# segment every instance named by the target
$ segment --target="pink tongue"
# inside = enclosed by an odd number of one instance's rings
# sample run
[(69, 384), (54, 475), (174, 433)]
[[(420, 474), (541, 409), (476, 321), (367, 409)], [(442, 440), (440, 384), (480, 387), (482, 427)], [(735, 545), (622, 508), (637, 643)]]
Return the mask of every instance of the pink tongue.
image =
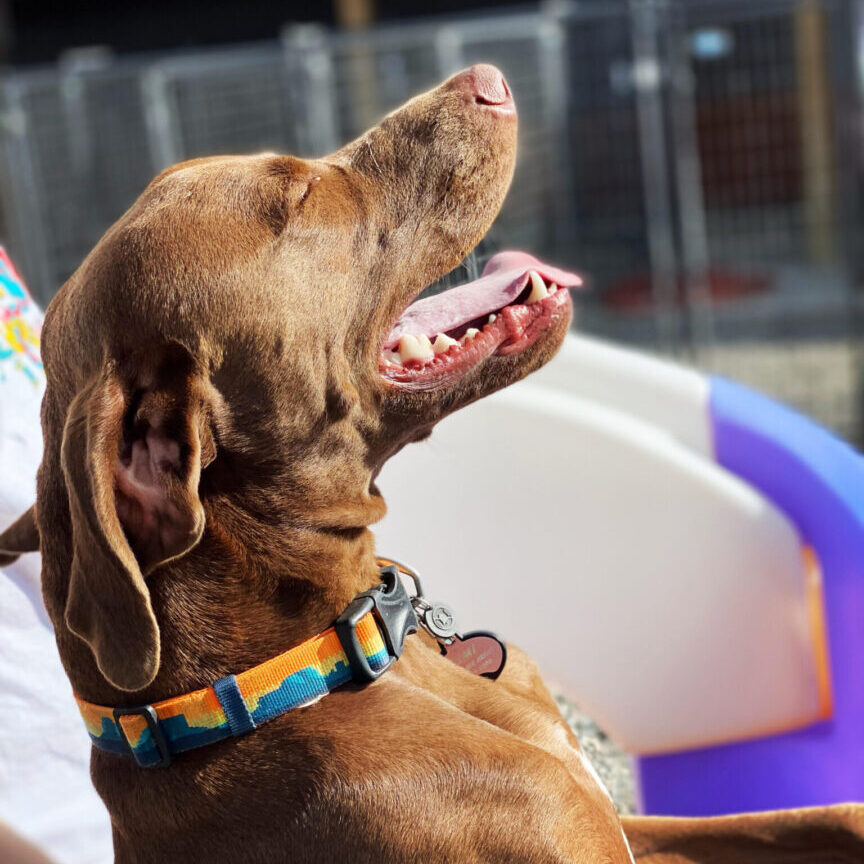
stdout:
[(407, 309), (396, 323), (383, 347), (392, 348), (398, 343), (401, 336), (406, 334), (423, 335), (433, 338), (439, 333), (451, 331), (467, 323), (496, 311), (513, 302), (526, 287), (529, 270), (536, 270), (547, 282), (554, 282), (562, 287), (578, 287), (583, 281), (576, 275), (545, 264), (525, 252), (505, 251), (497, 254), (488, 261), (480, 278), (416, 302)]

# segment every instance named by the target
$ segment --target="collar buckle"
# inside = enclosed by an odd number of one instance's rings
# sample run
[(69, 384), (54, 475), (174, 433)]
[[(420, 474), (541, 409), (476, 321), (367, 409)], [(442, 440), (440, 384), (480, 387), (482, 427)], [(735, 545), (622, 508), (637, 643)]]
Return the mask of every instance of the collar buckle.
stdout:
[[(384, 566), (380, 572), (382, 583), (357, 595), (335, 622), (335, 630), (349, 663), (355, 681), (368, 682), (376, 679), (391, 666), (393, 661), (401, 656), (406, 636), (418, 630), (418, 620), (410, 597), (404, 587), (397, 566)], [(383, 637), (391, 660), (380, 669), (372, 669), (363, 651), (356, 633), (357, 623), (371, 610)]]
[[(172, 760), (166, 739), (158, 721), (158, 716), (153, 706), (149, 705), (126, 708), (120, 707), (114, 708), (113, 715), (114, 723), (130, 754), (139, 767), (148, 768), (168, 767)], [(126, 730), (119, 719), (124, 716), (134, 716), (141, 717), (145, 722), (150, 734), (157, 757), (155, 761), (148, 759), (143, 759), (129, 740)]]

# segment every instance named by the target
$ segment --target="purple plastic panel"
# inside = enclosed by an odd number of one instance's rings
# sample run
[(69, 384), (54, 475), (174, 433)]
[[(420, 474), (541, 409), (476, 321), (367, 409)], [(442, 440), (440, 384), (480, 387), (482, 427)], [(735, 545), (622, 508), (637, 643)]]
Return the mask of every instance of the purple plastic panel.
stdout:
[(834, 719), (796, 732), (736, 744), (638, 759), (643, 808), (646, 813), (697, 816), (864, 800), (864, 457), (808, 419), (767, 398), (723, 379), (711, 378), (711, 409), (717, 462), (752, 485), (774, 502), (798, 528), (803, 542), (815, 548), (823, 573), (834, 701)]

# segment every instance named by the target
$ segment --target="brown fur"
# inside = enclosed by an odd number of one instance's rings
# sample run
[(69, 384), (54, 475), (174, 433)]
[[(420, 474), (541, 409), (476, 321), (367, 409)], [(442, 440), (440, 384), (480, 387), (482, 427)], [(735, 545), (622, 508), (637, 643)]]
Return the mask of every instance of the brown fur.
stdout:
[[(310, 161), (275, 155), (195, 160), (161, 174), (100, 242), (50, 304), (42, 337), (48, 385), (43, 405), (44, 458), (38, 477), (38, 512), (0, 538), (0, 550), (10, 555), (41, 544), (44, 594), (65, 669), (79, 696), (104, 705), (136, 705), (187, 692), (264, 661), (328, 627), (353, 596), (378, 580), (370, 530), (386, 509), (374, 481), (384, 462), (408, 442), (424, 437), (441, 417), (530, 373), (553, 355), (567, 330), (564, 318), (524, 354), (491, 358), (450, 388), (413, 393), (387, 385), (377, 372), (378, 351), (389, 326), (420, 289), (460, 261), (490, 226), (505, 196), (515, 159), (515, 120), (475, 104), (463, 75), (410, 102), (359, 139), (326, 159)], [(630, 859), (614, 807), (592, 777), (532, 663), (513, 648), (503, 678), (493, 683), (451, 665), (422, 637), (411, 637), (400, 663), (373, 685), (345, 687), (310, 707), (290, 713), (245, 736), (184, 754), (167, 770), (143, 771), (128, 761), (94, 750), (91, 776), (111, 814), (118, 862), (624, 862)], [(650, 861), (709, 861), (715, 838), (738, 861), (776, 861), (762, 850), (788, 835), (789, 819), (844, 849), (860, 849), (860, 811), (844, 822), (829, 811), (769, 817), (757, 824), (734, 819), (722, 833), (708, 823), (626, 822)]]

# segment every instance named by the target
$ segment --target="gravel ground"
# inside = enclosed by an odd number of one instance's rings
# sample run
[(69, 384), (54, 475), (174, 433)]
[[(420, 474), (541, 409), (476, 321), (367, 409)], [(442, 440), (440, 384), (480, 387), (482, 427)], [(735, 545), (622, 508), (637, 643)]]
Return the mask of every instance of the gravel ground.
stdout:
[(591, 761), (610, 793), (618, 811), (623, 815), (636, 813), (635, 783), (630, 758), (614, 744), (596, 724), (574, 704), (558, 693), (554, 693), (555, 699), (567, 723), (578, 738), (585, 753)]

